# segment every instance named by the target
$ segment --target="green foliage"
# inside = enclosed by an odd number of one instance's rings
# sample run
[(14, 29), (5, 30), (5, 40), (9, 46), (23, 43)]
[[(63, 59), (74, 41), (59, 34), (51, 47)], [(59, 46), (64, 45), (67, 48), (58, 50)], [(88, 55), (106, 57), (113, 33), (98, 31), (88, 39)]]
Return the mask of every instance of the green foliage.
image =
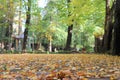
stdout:
[[(72, 45), (71, 46), (75, 48), (81, 48), (79, 49), (86, 48), (92, 50), (94, 46), (94, 36), (96, 37), (100, 37), (103, 35), (103, 31), (105, 15), (105, 0), (71, 0), (71, 2), (67, 4), (67, 0), (48, 0), (48, 3), (46, 7), (44, 8), (42, 8), (38, 7), (38, 0), (32, 0), (31, 9), (31, 24), (29, 27), (29, 31), (30, 29), (29, 35), (30, 37), (34, 37), (37, 43), (41, 43), (44, 42), (48, 44), (50, 40), (51, 42), (52, 40), (52, 45), (57, 46), (64, 47), (66, 42), (67, 34), (67, 26), (73, 24), (74, 28), (73, 29)], [(15, 15), (14, 13), (20, 5), (19, 4), (20, 1), (18, 0), (14, 0), (14, 4), (9, 4), (14, 7), (13, 8), (12, 12), (9, 12), (7, 5), (7, 0), (0, 0), (0, 32), (1, 36), (0, 34), (1, 40), (3, 38), (5, 34), (2, 28), (9, 25), (9, 23), (4, 23), (6, 19), (10, 18)], [(22, 0), (22, 8), (23, 14), (25, 13), (27, 8), (26, 5), (28, 5), (26, 0)], [(23, 15), (24, 19), (26, 18)], [(7, 14), (10, 13), (10, 15)], [(11, 1), (13, 0), (9, 0)]]
[[(32, 21), (32, 25), (31, 29), (39, 39), (44, 40), (45, 40), (46, 43), (49, 43), (49, 40), (52, 40), (52, 44), (56, 46), (64, 46), (66, 42), (67, 32), (67, 25), (74, 24), (73, 34), (72, 43), (72, 47), (78, 48), (83, 49), (81, 48), (93, 49), (94, 45), (94, 35), (101, 36), (103, 35), (103, 31), (102, 27), (100, 31), (98, 28), (98, 26), (104, 26), (105, 7), (105, 1), (103, 0), (102, 1), (98, 0), (86, 0), (88, 1), (80, 0), (71, 0), (71, 1), (68, 5), (67, 1), (63, 0), (50, 0), (45, 8), (41, 9), (35, 6), (33, 6), (33, 10), (32, 13), (33, 17)], [(41, 12), (42, 10), (42, 14), (40, 16), (39, 12)]]

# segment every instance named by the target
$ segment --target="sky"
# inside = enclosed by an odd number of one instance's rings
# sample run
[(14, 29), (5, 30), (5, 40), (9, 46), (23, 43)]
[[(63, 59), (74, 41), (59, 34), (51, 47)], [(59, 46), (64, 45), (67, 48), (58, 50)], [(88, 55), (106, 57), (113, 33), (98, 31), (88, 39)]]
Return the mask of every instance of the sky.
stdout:
[(42, 8), (44, 8), (46, 6), (47, 2), (47, 0), (38, 0), (38, 6)]

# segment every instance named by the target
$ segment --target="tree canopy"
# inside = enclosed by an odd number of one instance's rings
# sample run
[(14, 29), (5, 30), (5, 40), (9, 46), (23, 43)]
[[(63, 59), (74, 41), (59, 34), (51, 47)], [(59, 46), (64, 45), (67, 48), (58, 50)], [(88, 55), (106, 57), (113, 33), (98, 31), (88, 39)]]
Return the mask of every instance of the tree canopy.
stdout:
[[(101, 44), (101, 48), (106, 45), (102, 51), (108, 51), (113, 48), (109, 48), (108, 50), (107, 45), (109, 46), (110, 46), (112, 39), (112, 38), (107, 38), (108, 36), (107, 34), (111, 35), (113, 29), (109, 27), (105, 27), (109, 24), (110, 24), (108, 18), (107, 20), (108, 15), (111, 16), (111, 21), (114, 22), (113, 15), (114, 17), (114, 10), (115, 12), (114, 4), (116, 5), (115, 1), (113, 0), (45, 0), (42, 5), (40, 0), (8, 0), (3, 0), (5, 1), (0, 0), (0, 28), (0, 33), (1, 33), (0, 37), (0, 42), (5, 44), (3, 45), (9, 45), (9, 51), (13, 46), (11, 44), (15, 43), (13, 44), (17, 45), (13, 47), (19, 46), (19, 42), (20, 40), (22, 44), (23, 42), (22, 49), (26, 50), (31, 47), (30, 45), (34, 46), (34, 48), (37, 44), (38, 48), (37, 49), (44, 47), (45, 50), (49, 50), (50, 52), (54, 50), (55, 47), (59, 50), (67, 50), (66, 47), (69, 47), (70, 51), (73, 50), (77, 50), (79, 51), (83, 49), (87, 50), (89, 52), (94, 52), (94, 49), (98, 50), (96, 43), (96, 41), (98, 45), (98, 38), (102, 40), (100, 44)], [(24, 34), (23, 41), (19, 38), (17, 42), (15, 41), (20, 34)], [(7, 39), (7, 42), (3, 41)], [(107, 44), (106, 41), (109, 43)], [(111, 10), (111, 12), (108, 11)], [(41, 5), (42, 7), (39, 6)], [(107, 39), (109, 40), (108, 42)]]

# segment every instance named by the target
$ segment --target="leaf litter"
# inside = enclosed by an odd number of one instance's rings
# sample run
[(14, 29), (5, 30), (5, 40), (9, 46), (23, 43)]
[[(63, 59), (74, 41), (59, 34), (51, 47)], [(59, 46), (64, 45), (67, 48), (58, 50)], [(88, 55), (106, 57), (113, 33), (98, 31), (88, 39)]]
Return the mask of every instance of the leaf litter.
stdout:
[(93, 54), (1, 54), (0, 57), (0, 80), (119, 80), (120, 78), (120, 57), (118, 56), (103, 55)]

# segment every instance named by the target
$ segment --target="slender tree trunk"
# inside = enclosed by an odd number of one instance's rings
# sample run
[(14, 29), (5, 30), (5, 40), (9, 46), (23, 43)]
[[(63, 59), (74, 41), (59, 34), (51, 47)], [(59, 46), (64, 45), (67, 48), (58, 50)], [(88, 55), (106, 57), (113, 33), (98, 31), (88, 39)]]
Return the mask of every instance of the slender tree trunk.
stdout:
[[(18, 35), (20, 35), (22, 30), (21, 17), (22, 4), (22, 0), (19, 0), (19, 21), (18, 25), (19, 23), (18, 28)], [(20, 42), (21, 42), (20, 38), (18, 39), (16, 39), (16, 47), (15, 47), (17, 51), (19, 51), (20, 53), (21, 49), (21, 45)]]
[(72, 38), (72, 36), (73, 24), (69, 26), (68, 27), (68, 32), (66, 45), (65, 50), (70, 50), (71, 46)]
[(113, 43), (112, 48), (113, 46), (112, 54), (115, 55), (119, 55), (120, 57), (120, 0), (116, 0), (115, 11), (115, 16), (114, 29), (113, 39)]
[(28, 6), (26, 13), (26, 27), (24, 33), (23, 48), (24, 51), (26, 48), (27, 41), (28, 35), (29, 28), (28, 30), (28, 28), (30, 25), (31, 13), (30, 15), (31, 9), (31, 0), (28, 0), (28, 4), (27, 8)]
[[(71, 48), (72, 36), (73, 24), (72, 24), (68, 26), (68, 30), (67, 39), (66, 43), (65, 50), (70, 50)], [(72, 14), (70, 13), (72, 12), (68, 11), (68, 17)], [(69, 0), (67, 0), (68, 4), (68, 6), (71, 1)], [(69, 6), (68, 7), (69, 9)]]
[[(53, 36), (49, 35), (50, 36), (48, 48), (49, 48), (49, 52), (52, 52), (52, 37)], [(50, 16), (50, 22), (52, 22), (52, 16)]]
[(49, 52), (52, 52), (52, 41), (50, 39), (49, 44)]
[(6, 15), (7, 19), (6, 17), (6, 20), (8, 24), (8, 25), (6, 29), (6, 34), (5, 35), (8, 39), (7, 38), (7, 42), (5, 42), (5, 48), (6, 50), (10, 50), (11, 48), (11, 39), (12, 31), (13, 25), (12, 27), (13, 23), (13, 17), (14, 13), (13, 9), (14, 11), (13, 7), (14, 3), (13, 5), (13, 0), (9, 0), (8, 2), (7, 0), (7, 5), (8, 3), (7, 7), (8, 11)]

